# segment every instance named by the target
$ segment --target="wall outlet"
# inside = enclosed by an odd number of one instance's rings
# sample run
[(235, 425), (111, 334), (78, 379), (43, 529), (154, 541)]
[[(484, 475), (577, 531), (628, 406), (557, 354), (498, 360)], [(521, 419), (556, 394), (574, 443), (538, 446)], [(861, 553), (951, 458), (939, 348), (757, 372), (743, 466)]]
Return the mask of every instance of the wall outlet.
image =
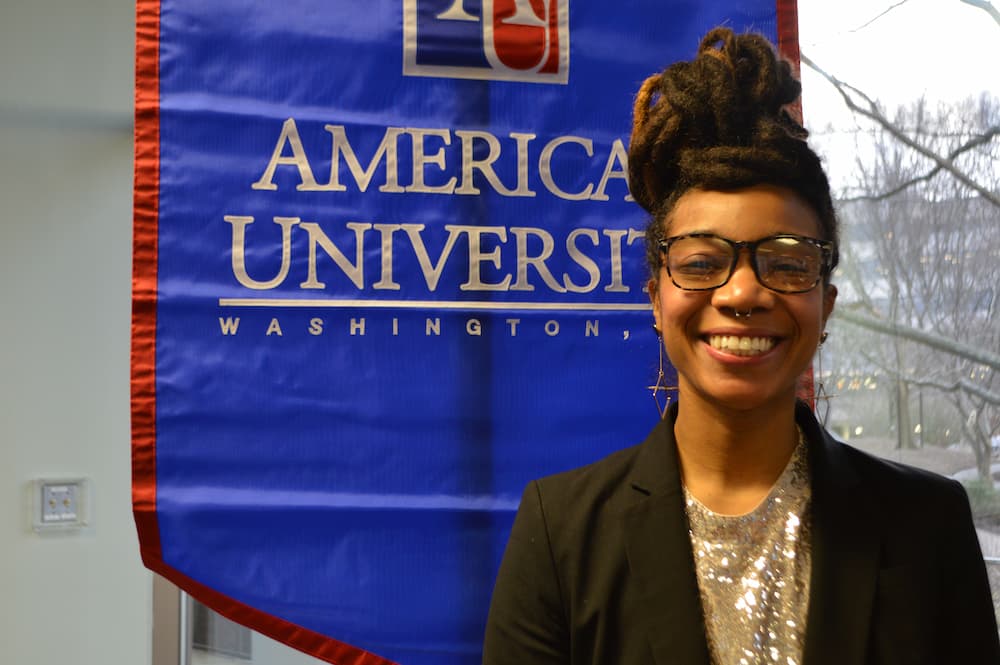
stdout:
[(89, 524), (89, 481), (84, 478), (69, 478), (65, 479), (38, 479), (33, 481), (34, 509), (33, 528), (38, 531), (78, 529)]

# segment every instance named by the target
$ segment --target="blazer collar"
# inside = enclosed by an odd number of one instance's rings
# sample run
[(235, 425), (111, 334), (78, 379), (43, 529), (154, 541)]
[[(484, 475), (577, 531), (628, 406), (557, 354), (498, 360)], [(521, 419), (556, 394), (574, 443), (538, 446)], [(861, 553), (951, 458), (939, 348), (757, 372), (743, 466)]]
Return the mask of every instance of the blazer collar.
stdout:
[(632, 483), (636, 501), (627, 511), (625, 517), (625, 543), (629, 566), (642, 598), (644, 630), (657, 665), (684, 664), (709, 665), (710, 661), (682, 491), (673, 427), (677, 412), (676, 401), (643, 443), (636, 459)]
[[(812, 571), (803, 665), (839, 665), (864, 662), (877, 575), (879, 544), (875, 505), (847, 458), (842, 444), (832, 439), (818, 424), (807, 405), (799, 403), (795, 416), (807, 439), (812, 479)], [(631, 484), (636, 500), (625, 513), (625, 543), (629, 566), (642, 598), (646, 634), (657, 665), (677, 664), (708, 665), (710, 661), (685, 509), (673, 429), (678, 407), (676, 401), (643, 443), (637, 456)]]
[(802, 665), (840, 665), (862, 663), (865, 659), (877, 580), (880, 549), (880, 506), (857, 474), (848, 457), (846, 447), (821, 428), (807, 405), (800, 403), (795, 416), (808, 441), (812, 482), (812, 563), (810, 601)]

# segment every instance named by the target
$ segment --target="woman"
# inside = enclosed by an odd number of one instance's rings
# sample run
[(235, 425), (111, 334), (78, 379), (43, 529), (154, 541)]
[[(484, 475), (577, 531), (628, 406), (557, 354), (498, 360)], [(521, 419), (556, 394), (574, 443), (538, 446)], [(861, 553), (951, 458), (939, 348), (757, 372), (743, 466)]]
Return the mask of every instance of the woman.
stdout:
[(695, 61), (676, 64), (645, 82), (638, 94), (630, 150), (630, 189), (653, 218), (646, 234), (655, 325), (678, 376), (678, 398), (646, 441), (584, 468), (535, 481), (525, 491), (497, 579), (484, 645), (484, 665), (755, 664), (1000, 663), (1000, 648), (987, 578), (964, 490), (954, 481), (868, 456), (830, 438), (796, 396), (796, 385), (822, 338), (838, 292), (829, 280), (837, 261), (837, 229), (828, 182), (818, 159), (805, 143), (806, 132), (784, 109), (798, 98), (800, 85), (764, 38), (716, 28), (704, 38)]

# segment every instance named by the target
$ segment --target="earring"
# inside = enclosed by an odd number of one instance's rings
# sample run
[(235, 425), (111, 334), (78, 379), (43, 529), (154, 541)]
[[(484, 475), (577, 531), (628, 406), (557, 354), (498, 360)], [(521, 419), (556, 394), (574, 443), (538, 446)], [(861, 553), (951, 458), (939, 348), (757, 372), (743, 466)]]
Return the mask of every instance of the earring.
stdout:
[(744, 313), (734, 309), (734, 314), (737, 319), (749, 319), (753, 312), (752, 308)]
[[(670, 393), (677, 390), (677, 386), (671, 386), (667, 385), (666, 376), (664, 369), (664, 357), (662, 336), (662, 332), (654, 323), (653, 327), (657, 337), (657, 341), (659, 356), (658, 373), (656, 383), (647, 387), (650, 391), (661, 418), (665, 416), (666, 411), (670, 404), (672, 396)], [(661, 407), (660, 395), (661, 391), (664, 395), (664, 402)]]
[(813, 384), (813, 393), (814, 407), (822, 425), (826, 427), (829, 419), (830, 411), (830, 398), (825, 389), (823, 379), (823, 346), (829, 336), (829, 332), (825, 331), (821, 335), (817, 351), (817, 363), (818, 381), (814, 371)]

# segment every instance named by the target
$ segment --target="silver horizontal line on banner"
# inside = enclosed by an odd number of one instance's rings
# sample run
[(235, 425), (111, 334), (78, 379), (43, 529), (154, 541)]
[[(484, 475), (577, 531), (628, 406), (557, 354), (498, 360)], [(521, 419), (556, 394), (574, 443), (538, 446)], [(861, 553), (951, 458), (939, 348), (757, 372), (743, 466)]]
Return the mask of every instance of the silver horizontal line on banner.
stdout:
[(241, 308), (257, 307), (336, 308), (421, 309), (496, 311), (651, 311), (651, 304), (605, 303), (558, 303), (524, 302), (470, 301), (373, 300), (335, 299), (257, 299), (219, 298), (219, 306)]

